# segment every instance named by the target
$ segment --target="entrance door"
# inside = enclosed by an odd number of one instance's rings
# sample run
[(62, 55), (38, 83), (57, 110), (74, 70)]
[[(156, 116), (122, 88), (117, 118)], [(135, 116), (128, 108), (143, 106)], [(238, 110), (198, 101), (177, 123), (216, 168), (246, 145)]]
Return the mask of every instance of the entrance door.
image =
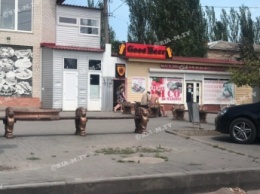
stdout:
[(197, 81), (193, 82), (195, 81), (191, 82), (186, 82), (186, 98), (188, 95), (189, 97), (188, 92), (191, 92), (192, 96), (191, 94), (193, 102), (195, 102), (199, 104), (201, 104), (201, 95), (202, 97), (201, 93), (202, 95), (201, 88), (201, 82), (195, 82)]
[(99, 73), (89, 73), (88, 80), (89, 84), (88, 82), (89, 89), (88, 87), (88, 111), (101, 111), (101, 74)]
[(77, 109), (78, 103), (78, 73), (74, 71), (64, 71), (63, 76), (63, 110), (68, 111), (74, 111)]
[(113, 107), (116, 106), (117, 102), (117, 91), (120, 86), (125, 84), (125, 80), (114, 80), (113, 87)]

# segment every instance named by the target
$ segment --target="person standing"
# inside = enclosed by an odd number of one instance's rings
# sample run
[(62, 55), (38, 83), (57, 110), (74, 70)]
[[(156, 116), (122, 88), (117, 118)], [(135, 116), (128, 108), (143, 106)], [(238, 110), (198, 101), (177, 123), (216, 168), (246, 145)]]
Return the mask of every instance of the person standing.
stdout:
[(193, 119), (192, 118), (192, 113), (191, 115), (192, 110), (193, 96), (193, 89), (191, 85), (188, 85), (187, 91), (186, 94), (186, 100), (189, 116), (189, 120), (191, 123)]
[(141, 102), (141, 107), (147, 108), (148, 109), (151, 96), (150, 98), (150, 91), (148, 91), (142, 95)]
[(123, 111), (123, 104), (126, 100), (124, 91), (124, 87), (119, 87), (117, 93), (117, 104), (114, 108), (114, 112), (116, 112), (119, 107), (122, 113)]

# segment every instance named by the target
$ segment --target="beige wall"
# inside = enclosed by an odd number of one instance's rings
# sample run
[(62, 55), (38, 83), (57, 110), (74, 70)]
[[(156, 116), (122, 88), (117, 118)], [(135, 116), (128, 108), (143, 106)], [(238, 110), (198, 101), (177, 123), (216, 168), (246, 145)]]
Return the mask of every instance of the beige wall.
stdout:
[[(33, 89), (33, 97), (41, 97), (41, 53), (40, 42), (55, 42), (55, 13), (56, 7), (55, 9), (56, 1), (54, 0), (34, 0), (33, 13), (33, 21), (32, 32), (11, 31), (5, 30), (0, 30), (0, 44), (18, 45), (25, 46), (33, 46), (33, 77), (32, 81)], [(10, 37), (10, 40), (7, 40), (7, 37)]]
[(131, 85), (132, 87), (132, 78), (135, 77), (142, 77), (146, 78), (146, 92), (148, 88), (149, 75), (148, 70), (149, 72), (149, 68), (160, 68), (160, 65), (151, 63), (152, 64), (147, 63), (135, 62), (127, 62), (127, 84), (126, 90), (127, 100), (131, 102), (138, 101), (142, 100), (141, 99), (142, 94), (140, 93), (136, 93), (132, 92)]
[(252, 88), (248, 86), (238, 87), (236, 85), (235, 90), (235, 97), (236, 101), (235, 104), (240, 105), (238, 104), (243, 104), (252, 103), (253, 101), (253, 97), (254, 95), (253, 90)]

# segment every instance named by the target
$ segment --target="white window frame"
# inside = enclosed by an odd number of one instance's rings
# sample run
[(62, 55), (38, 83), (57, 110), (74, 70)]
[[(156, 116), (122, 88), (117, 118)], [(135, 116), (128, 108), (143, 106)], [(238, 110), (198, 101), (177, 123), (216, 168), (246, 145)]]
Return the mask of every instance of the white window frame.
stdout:
[[(58, 21), (59, 26), (60, 25), (71, 26), (78, 26), (78, 18), (76, 17), (60, 16), (59, 15), (57, 19)], [(76, 24), (61, 22), (60, 23), (60, 18), (67, 18), (72, 19), (76, 19)]]
[[(100, 20), (96, 19), (86, 18), (79, 18), (79, 33), (80, 35), (95, 36), (99, 36), (100, 34)], [(98, 30), (98, 34), (93, 34), (81, 33), (81, 27), (93, 28), (97, 28)], [(93, 20), (97, 21), (97, 26), (93, 26), (81, 25), (81, 19), (86, 20)]]
[[(18, 7), (18, 1), (20, 0), (15, 0), (15, 11), (14, 9), (15, 14), (14, 19), (15, 17), (15, 22), (14, 29), (10, 29), (2, 28), (0, 26), (0, 30), (3, 31), (15, 31), (26, 32), (30, 32), (30, 34), (33, 30), (33, 23), (34, 7), (34, 0), (31, 0), (31, 29), (30, 31), (18, 30), (18, 10), (19, 12)], [(1, 4), (1, 0), (0, 1), (0, 6)], [(1, 5), (0, 7), (1, 9)]]

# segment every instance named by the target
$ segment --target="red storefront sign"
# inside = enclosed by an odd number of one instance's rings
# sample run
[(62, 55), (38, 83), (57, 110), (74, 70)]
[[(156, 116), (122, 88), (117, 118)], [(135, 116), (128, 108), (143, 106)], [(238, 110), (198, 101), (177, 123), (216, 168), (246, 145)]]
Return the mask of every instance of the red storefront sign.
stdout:
[(166, 47), (167, 46), (149, 45), (141, 44), (129, 43), (124, 44), (126, 45), (122, 44), (120, 47), (119, 54), (121, 54), (121, 56), (124, 52), (126, 57), (139, 58), (144, 58), (161, 59), (166, 59), (166, 57), (170, 58), (172, 57), (172, 53), (171, 49)]

